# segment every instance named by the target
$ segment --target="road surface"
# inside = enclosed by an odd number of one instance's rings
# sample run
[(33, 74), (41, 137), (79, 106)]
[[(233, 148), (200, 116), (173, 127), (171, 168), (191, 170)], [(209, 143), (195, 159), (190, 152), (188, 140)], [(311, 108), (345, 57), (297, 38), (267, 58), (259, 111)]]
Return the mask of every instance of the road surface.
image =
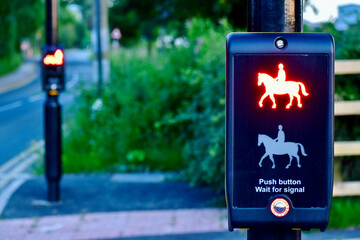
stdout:
[[(43, 106), (45, 99), (45, 93), (42, 92), (41, 87), (40, 67), (37, 68), (37, 77), (30, 83), (20, 88), (0, 95), (0, 166), (31, 146), (32, 142), (38, 141), (43, 138)], [(60, 102), (63, 107), (63, 119), (67, 112), (67, 107), (72, 101), (74, 97), (77, 84), (81, 81), (89, 82), (94, 80), (93, 68), (93, 63), (89, 58), (90, 53), (87, 51), (75, 50), (71, 50), (66, 53), (66, 81), (67, 90), (60, 94)]]

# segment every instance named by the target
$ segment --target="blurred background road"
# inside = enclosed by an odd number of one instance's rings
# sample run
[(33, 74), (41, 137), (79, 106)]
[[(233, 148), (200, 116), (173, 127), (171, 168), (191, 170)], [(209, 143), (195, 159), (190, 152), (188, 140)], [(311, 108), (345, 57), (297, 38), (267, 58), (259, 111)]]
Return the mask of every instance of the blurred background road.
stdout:
[[(41, 88), (41, 73), (39, 60), (33, 59), (28, 59), (26, 63), (30, 67), (25, 71), (16, 75), (21, 78), (16, 81), (24, 81), (26, 77), (25, 85), (19, 88), (6, 92), (0, 93), (0, 152), (1, 156), (0, 161), (0, 165), (5, 163), (23, 151), (30, 147), (32, 142), (40, 141), (43, 137), (43, 107), (45, 99), (45, 94)], [(60, 102), (64, 111), (63, 116), (67, 114), (67, 108), (73, 100), (76, 93), (75, 88), (81, 80), (85, 84), (94, 84), (91, 80), (95, 79), (93, 62), (90, 58), (90, 51), (86, 50), (70, 50), (66, 52), (66, 92), (60, 95)], [(17, 83), (12, 82), (8, 85), (13, 85)]]

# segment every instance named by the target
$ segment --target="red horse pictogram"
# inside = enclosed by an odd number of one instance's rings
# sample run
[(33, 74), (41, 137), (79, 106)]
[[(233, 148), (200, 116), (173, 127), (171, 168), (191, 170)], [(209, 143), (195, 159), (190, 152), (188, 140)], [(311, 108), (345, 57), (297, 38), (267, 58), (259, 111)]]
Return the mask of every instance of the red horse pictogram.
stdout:
[(57, 49), (54, 54), (55, 55), (47, 54), (43, 60), (43, 63), (46, 65), (62, 65), (63, 63), (64, 58), (64, 54), (61, 49)]
[(294, 96), (297, 98), (298, 106), (300, 109), (302, 106), (301, 101), (301, 97), (299, 93), (301, 88), (301, 93), (305, 96), (310, 95), (306, 91), (304, 84), (302, 82), (288, 81), (285, 80), (285, 72), (283, 69), (283, 64), (279, 64), (279, 77), (273, 78), (269, 75), (265, 73), (258, 73), (258, 86), (264, 84), (266, 92), (264, 93), (259, 102), (259, 106), (263, 108), (263, 101), (266, 97), (270, 97), (273, 103), (272, 108), (274, 109), (276, 108), (276, 104), (275, 100), (274, 95), (281, 95), (288, 94), (290, 98), (290, 101), (285, 108), (289, 109), (291, 107)]

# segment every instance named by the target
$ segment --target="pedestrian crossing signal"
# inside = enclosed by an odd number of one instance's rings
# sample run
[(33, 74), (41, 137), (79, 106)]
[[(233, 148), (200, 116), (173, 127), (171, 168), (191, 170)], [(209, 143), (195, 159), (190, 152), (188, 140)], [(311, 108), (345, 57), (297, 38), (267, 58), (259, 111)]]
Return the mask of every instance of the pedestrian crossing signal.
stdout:
[(63, 48), (61, 46), (53, 45), (45, 45), (43, 47), (42, 70), (42, 79), (43, 77), (42, 85), (44, 91), (59, 91), (64, 90), (65, 86), (64, 81), (64, 77), (65, 75), (64, 70), (65, 56)]
[[(315, 228), (325, 229), (328, 223), (329, 210), (332, 193), (333, 171), (334, 79), (334, 43), (331, 35), (323, 33), (232, 33), (227, 37), (226, 56), (226, 140), (225, 144), (226, 160), (226, 192), (229, 220), (229, 229), (240, 228), (282, 227), (287, 228), (300, 228), (304, 229)], [(285, 47), (279, 48), (276, 43), (281, 38)]]
[(64, 61), (64, 54), (62, 50), (61, 49), (57, 49), (54, 54), (48, 54), (44, 57), (43, 62), (46, 65), (63, 65)]

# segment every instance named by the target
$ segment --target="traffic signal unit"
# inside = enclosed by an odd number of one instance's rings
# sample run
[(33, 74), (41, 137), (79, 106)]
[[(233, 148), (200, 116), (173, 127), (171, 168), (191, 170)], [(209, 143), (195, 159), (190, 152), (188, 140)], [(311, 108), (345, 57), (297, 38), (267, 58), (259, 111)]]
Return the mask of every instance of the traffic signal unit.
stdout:
[(333, 38), (328, 34), (296, 33), (231, 33), (227, 38), (226, 79), (226, 193), (229, 217), (229, 229), (261, 227), (319, 228), (324, 230), (328, 224), (329, 210), (332, 195), (333, 171), (334, 55), (334, 47)]
[(42, 86), (44, 91), (60, 91), (64, 90), (65, 86), (64, 81), (64, 51), (62, 46), (52, 45), (45, 45), (43, 47), (42, 70)]

